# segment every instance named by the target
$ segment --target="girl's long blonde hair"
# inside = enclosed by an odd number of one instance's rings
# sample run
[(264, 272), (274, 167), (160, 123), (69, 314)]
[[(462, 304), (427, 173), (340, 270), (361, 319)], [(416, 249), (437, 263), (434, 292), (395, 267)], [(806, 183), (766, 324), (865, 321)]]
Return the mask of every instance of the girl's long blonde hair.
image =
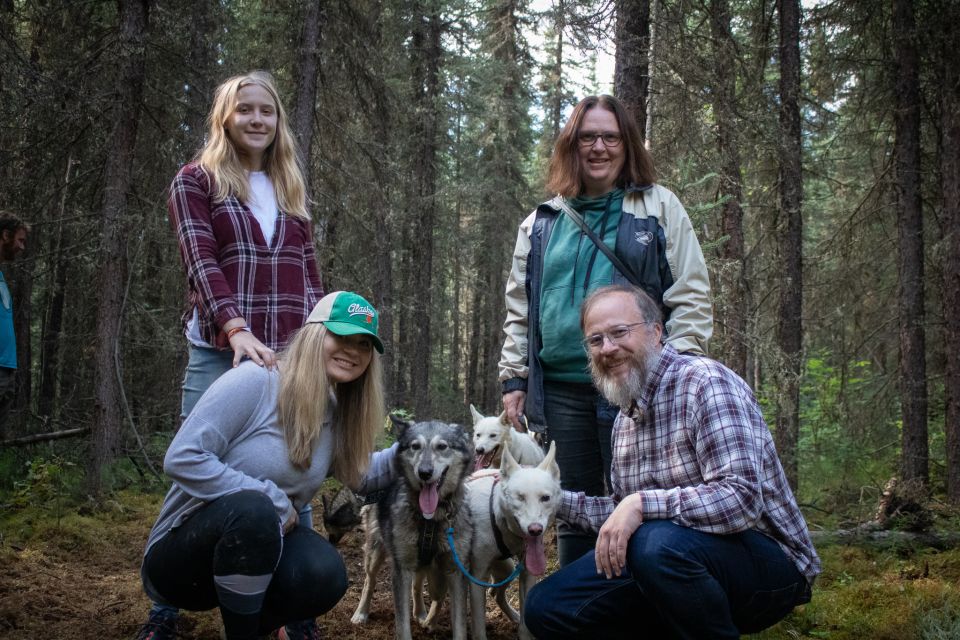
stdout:
[(249, 201), (250, 193), (249, 182), (236, 150), (227, 132), (226, 123), (236, 107), (238, 93), (244, 86), (257, 85), (268, 91), (276, 106), (277, 122), (275, 138), (264, 154), (264, 171), (272, 182), (280, 210), (289, 215), (309, 219), (306, 202), (305, 180), (299, 159), (297, 145), (289, 126), (287, 115), (281, 102), (272, 76), (266, 71), (254, 71), (229, 78), (217, 88), (212, 106), (207, 118), (208, 134), (206, 143), (196, 160), (211, 176), (216, 188), (214, 199), (221, 202), (232, 194), (245, 203)]
[(280, 358), (280, 386), (277, 406), (279, 423), (283, 429), (291, 463), (301, 469), (309, 467), (314, 447), (323, 427), (331, 391), (336, 401), (332, 422), (334, 446), (331, 473), (347, 486), (354, 488), (358, 486), (368, 466), (377, 435), (382, 428), (385, 412), (381, 373), (380, 354), (374, 351), (368, 368), (358, 379), (348, 383), (331, 384), (326, 375), (323, 354), (323, 343), (328, 330), (322, 323), (311, 323), (305, 325), (297, 332)]

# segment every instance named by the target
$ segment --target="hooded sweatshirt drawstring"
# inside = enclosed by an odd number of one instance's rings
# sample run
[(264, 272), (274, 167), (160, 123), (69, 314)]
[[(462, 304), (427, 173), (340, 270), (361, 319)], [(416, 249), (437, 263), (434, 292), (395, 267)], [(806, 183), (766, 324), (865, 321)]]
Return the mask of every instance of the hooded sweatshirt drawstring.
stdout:
[[(607, 196), (601, 218), (601, 225), (598, 237), (602, 239), (606, 233), (610, 209), (613, 197), (616, 192), (612, 191)], [(593, 267), (600, 249), (590, 242), (593, 252), (589, 259), (583, 283), (583, 291), (585, 295), (587, 292)], [(573, 264), (575, 265), (579, 264), (579, 255), (586, 235), (582, 229), (579, 231), (579, 238), (576, 255)], [(570, 287), (571, 293), (570, 302), (572, 306), (576, 305), (575, 291), (576, 283), (574, 279), (573, 286)], [(571, 277), (575, 279), (576, 267), (574, 267)]]

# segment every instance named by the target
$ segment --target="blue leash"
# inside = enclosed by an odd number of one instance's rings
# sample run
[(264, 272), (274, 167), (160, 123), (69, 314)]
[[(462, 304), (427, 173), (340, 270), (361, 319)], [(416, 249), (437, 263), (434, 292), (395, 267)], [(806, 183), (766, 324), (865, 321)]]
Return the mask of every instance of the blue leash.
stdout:
[(495, 588), (503, 586), (515, 579), (523, 569), (523, 563), (518, 561), (512, 574), (500, 582), (496, 583), (488, 583), (478, 579), (471, 575), (459, 558), (455, 548), (453, 536), (454, 531), (453, 527), (447, 528), (447, 540), (452, 553), (455, 564), (466, 577), (475, 584), (485, 588)]

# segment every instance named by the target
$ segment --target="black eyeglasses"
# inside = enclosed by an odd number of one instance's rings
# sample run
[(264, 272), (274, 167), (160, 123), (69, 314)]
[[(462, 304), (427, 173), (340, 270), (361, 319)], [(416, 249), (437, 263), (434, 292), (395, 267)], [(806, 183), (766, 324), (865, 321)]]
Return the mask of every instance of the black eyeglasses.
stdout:
[(587, 147), (592, 147), (599, 137), (602, 141), (605, 147), (616, 147), (621, 143), (622, 137), (619, 133), (613, 132), (582, 132), (578, 134), (578, 142), (580, 146)]
[(605, 340), (609, 340), (613, 344), (618, 345), (633, 331), (634, 327), (650, 323), (646, 321), (642, 321), (629, 324), (616, 326), (605, 332), (596, 333), (586, 337), (582, 342), (585, 350), (590, 351), (598, 351), (603, 347)]

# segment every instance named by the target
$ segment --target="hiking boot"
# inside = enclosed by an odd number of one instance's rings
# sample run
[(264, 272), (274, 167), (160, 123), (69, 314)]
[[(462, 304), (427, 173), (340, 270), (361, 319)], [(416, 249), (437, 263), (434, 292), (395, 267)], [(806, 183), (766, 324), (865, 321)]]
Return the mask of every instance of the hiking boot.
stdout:
[(136, 640), (175, 640), (177, 636), (176, 626), (179, 615), (176, 611), (163, 611), (157, 612), (151, 611), (147, 622), (141, 627)]
[(290, 623), (279, 629), (277, 634), (278, 640), (321, 640), (320, 631), (314, 619)]

